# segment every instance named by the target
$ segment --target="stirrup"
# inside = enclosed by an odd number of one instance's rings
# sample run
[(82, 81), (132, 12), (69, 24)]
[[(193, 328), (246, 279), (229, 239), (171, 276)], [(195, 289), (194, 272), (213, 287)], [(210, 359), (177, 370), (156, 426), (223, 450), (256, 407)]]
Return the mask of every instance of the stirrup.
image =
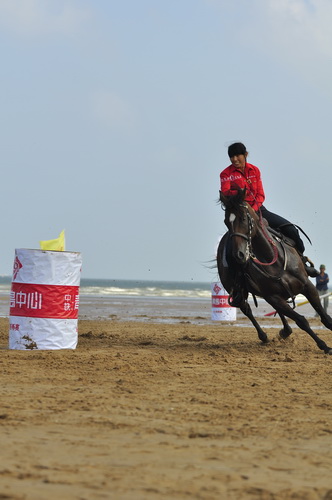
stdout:
[(303, 254), (302, 259), (305, 265), (307, 263), (311, 266), (309, 267), (314, 267), (314, 263), (306, 256), (304, 256)]

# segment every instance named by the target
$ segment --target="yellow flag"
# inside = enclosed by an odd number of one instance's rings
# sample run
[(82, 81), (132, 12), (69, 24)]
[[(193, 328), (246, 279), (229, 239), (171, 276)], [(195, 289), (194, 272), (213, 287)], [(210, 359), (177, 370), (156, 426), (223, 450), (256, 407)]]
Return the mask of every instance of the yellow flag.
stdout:
[(58, 238), (51, 240), (40, 241), (40, 248), (43, 250), (61, 251), (65, 251), (65, 231), (63, 230), (60, 234)]

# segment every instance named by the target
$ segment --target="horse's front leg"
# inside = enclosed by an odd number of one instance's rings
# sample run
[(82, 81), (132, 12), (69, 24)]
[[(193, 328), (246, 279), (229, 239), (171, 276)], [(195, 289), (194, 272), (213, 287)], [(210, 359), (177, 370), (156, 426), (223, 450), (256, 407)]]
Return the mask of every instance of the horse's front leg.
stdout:
[(268, 343), (268, 338), (266, 334), (262, 329), (258, 323), (253, 315), (251, 308), (248, 302), (243, 300), (240, 306), (240, 309), (244, 315), (248, 317), (257, 331), (259, 339), (264, 343)]
[(298, 313), (293, 309), (290, 306), (287, 301), (279, 296), (270, 296), (268, 301), (273, 308), (278, 312), (279, 316), (283, 315), (295, 321), (299, 328), (300, 328), (308, 333), (312, 339), (316, 342), (317, 346), (327, 354), (332, 354), (332, 349), (321, 339), (314, 332), (311, 328), (306, 318)]

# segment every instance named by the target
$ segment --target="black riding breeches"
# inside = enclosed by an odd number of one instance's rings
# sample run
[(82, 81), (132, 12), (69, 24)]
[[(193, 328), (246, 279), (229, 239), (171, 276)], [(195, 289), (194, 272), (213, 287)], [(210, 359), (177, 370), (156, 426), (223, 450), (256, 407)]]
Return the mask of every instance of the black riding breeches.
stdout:
[(286, 219), (276, 214), (269, 211), (263, 206), (261, 206), (260, 211), (261, 211), (262, 217), (266, 219), (270, 227), (276, 230), (278, 230), (287, 237), (292, 239), (295, 243), (297, 249), (303, 254), (305, 249), (304, 244), (300, 236), (297, 227)]

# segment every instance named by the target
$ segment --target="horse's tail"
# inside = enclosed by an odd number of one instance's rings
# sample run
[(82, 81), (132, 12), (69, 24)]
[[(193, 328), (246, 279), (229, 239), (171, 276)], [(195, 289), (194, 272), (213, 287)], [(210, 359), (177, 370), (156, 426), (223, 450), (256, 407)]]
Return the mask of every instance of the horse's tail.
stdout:
[(304, 232), (302, 228), (296, 225), (295, 226), (307, 239), (312, 246), (312, 243), (310, 239), (306, 233)]

